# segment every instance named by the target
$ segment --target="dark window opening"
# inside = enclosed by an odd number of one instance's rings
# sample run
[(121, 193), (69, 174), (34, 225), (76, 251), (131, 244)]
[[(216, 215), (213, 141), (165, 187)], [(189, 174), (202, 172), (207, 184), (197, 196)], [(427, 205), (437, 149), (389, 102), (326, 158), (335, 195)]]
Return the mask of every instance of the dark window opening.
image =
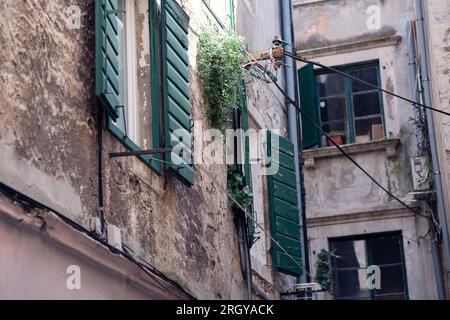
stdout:
[[(332, 240), (330, 242), (330, 247), (333, 254), (332, 259), (333, 293), (336, 299), (353, 300), (404, 300), (408, 299), (405, 265), (404, 260), (402, 238), (401, 234), (388, 234), (365, 237), (360, 237)], [(368, 276), (367, 268), (371, 266), (378, 266), (380, 269), (380, 289), (370, 289), (367, 283)]]
[[(382, 94), (377, 90), (363, 83), (347, 78), (336, 73), (331, 73), (320, 70), (316, 72), (316, 78), (318, 97), (319, 119), (322, 129), (332, 137), (334, 141), (341, 144), (360, 143), (364, 143), (385, 138), (385, 130), (382, 101)], [(365, 65), (346, 67), (340, 68), (342, 71), (376, 86), (380, 86), (380, 80), (378, 64)], [(329, 146), (332, 144), (323, 136), (319, 144), (323, 147)]]

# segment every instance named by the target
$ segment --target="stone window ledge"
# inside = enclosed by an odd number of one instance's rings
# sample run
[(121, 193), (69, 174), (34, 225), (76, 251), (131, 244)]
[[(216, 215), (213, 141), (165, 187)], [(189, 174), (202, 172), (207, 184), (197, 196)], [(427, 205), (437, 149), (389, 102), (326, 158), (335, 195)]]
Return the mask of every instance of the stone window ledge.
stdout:
[[(396, 157), (397, 149), (400, 144), (400, 139), (385, 139), (383, 140), (374, 141), (366, 143), (353, 144), (343, 145), (342, 148), (345, 151), (350, 155), (372, 152), (384, 150), (388, 159)], [(315, 161), (319, 159), (341, 157), (344, 155), (335, 147), (329, 147), (325, 148), (307, 150), (303, 151), (302, 156), (305, 169), (313, 169), (315, 166)]]

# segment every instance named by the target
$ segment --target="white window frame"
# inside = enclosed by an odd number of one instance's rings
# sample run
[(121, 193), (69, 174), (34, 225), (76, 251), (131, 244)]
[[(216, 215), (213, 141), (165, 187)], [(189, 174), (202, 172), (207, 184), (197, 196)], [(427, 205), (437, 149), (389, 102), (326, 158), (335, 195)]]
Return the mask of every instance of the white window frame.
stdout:
[(126, 78), (126, 87), (127, 111), (127, 121), (129, 138), (134, 142), (139, 145), (139, 129), (138, 118), (139, 114), (138, 109), (138, 100), (137, 59), (136, 32), (135, 0), (125, 0), (126, 6), (126, 24), (125, 28), (126, 32)]
[(139, 115), (138, 104), (137, 50), (136, 39), (136, 23), (135, 0), (121, 0), (120, 8), (125, 9), (124, 18), (124, 46), (125, 44), (124, 53), (124, 97), (123, 97), (125, 106), (124, 110), (126, 122), (126, 136), (137, 145), (139, 145), (139, 123), (138, 119)]

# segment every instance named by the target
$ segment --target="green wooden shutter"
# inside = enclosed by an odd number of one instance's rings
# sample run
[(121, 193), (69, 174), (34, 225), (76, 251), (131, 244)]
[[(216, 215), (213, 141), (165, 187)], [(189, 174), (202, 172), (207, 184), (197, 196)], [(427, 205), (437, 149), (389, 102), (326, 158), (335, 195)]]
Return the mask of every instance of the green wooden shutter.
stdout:
[(269, 203), (271, 223), (271, 230), (272, 236), (298, 263), (294, 261), (281, 249), (274, 242), (272, 245), (272, 252), (275, 270), (297, 276), (302, 274), (301, 263), (301, 257), (300, 232), (298, 202), (294, 154), (294, 145), (287, 139), (279, 136), (271, 132), (268, 132), (267, 139), (267, 154), (270, 160), (270, 165), (278, 164), (279, 168), (278, 173), (268, 176), (269, 198)]
[(121, 99), (121, 93), (123, 86), (123, 80), (122, 57), (123, 25), (117, 15), (118, 5), (118, 0), (95, 0), (96, 40), (96, 94), (107, 111), (114, 121), (118, 120), (119, 114), (118, 107), (122, 106)]
[(192, 185), (194, 182), (194, 172), (192, 164), (192, 143), (190, 94), (189, 77), (188, 36), (189, 18), (180, 6), (173, 0), (162, 0), (162, 14), (161, 18), (162, 26), (162, 56), (164, 113), (165, 125), (165, 136), (166, 146), (175, 147), (183, 145), (183, 151), (180, 153), (173, 152), (167, 155), (167, 161), (173, 163), (177, 163), (177, 165), (168, 165), (168, 169), (180, 178), (185, 184)]
[[(318, 109), (316, 101), (315, 86), (315, 81), (313, 65), (309, 64), (299, 70), (299, 79), (301, 107), (303, 111), (312, 119), (317, 123), (319, 123), (319, 118)], [(319, 145), (320, 141), (320, 133), (309, 121), (302, 117), (302, 141), (303, 149), (308, 149)]]

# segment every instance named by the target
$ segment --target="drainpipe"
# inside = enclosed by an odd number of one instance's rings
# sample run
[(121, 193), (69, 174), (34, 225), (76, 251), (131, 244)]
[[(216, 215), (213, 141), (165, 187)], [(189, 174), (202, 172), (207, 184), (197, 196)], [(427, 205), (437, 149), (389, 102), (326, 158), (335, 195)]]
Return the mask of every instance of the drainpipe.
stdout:
[(234, 9), (234, 0), (229, 0), (229, 8), (230, 26), (230, 32), (233, 32), (235, 27)]
[[(447, 291), (450, 287), (450, 251), (449, 234), (444, 201), (442, 178), (438, 153), (435, 129), (432, 110), (427, 109), (426, 111), (429, 136), (433, 168), (435, 177), (437, 210), (442, 232), (443, 246), (443, 252), (445, 264), (447, 280)], [(423, 0), (416, 0), (416, 9), (418, 36), (423, 85), (425, 104), (431, 106), (432, 103), (430, 77), (428, 53), (427, 49), (424, 14), (423, 9)]]
[[(302, 209), (302, 197), (301, 193), (302, 187), (301, 180), (300, 159), (299, 136), (298, 132), (299, 122), (298, 113), (295, 107), (287, 100), (288, 115), (289, 137), (294, 146), (294, 155), (296, 166), (296, 175), (297, 193), (300, 227), (300, 242), (302, 253), (303, 274), (298, 279), (299, 283), (307, 283), (308, 281), (307, 275), (305, 271), (309, 269), (309, 266), (305, 263), (307, 255), (306, 226), (304, 212)], [(285, 48), (288, 52), (293, 52), (294, 37), (292, 13), (293, 9), (291, 0), (280, 0), (283, 38), (286, 43)], [(291, 57), (285, 57), (286, 68), (284, 73), (285, 77), (286, 93), (293, 100), (298, 101), (298, 90), (296, 86), (297, 72), (296, 62)]]
[[(407, 25), (408, 49), (411, 88), (411, 96), (414, 101), (419, 102), (419, 98), (417, 92), (417, 60), (414, 24), (411, 20)], [(431, 219), (428, 220), (431, 232), (431, 240), (433, 264), (439, 301), (440, 300), (445, 300), (445, 286), (443, 276), (442, 268), (439, 256), (439, 248), (436, 229)], [(416, 120), (420, 121), (422, 117), (422, 112), (421, 108), (416, 106), (414, 109)], [(418, 127), (416, 130), (416, 136), (419, 144), (422, 140), (422, 132)], [(425, 202), (422, 202), (422, 212), (426, 215), (429, 211)], [(424, 156), (423, 151), (419, 149), (419, 156)]]
[[(239, 250), (240, 257), (241, 267), (244, 273), (244, 278), (246, 282), (247, 288), (247, 299), (250, 301), (253, 297), (253, 286), (251, 266), (251, 255), (247, 237), (247, 227), (246, 218), (245, 214), (242, 213), (237, 209), (233, 212), (235, 216), (234, 218), (238, 234)], [(234, 130), (241, 129), (240, 121), (241, 115), (238, 109), (234, 109), (232, 113), (233, 127)], [(238, 166), (239, 161), (238, 154), (238, 139), (235, 138), (234, 144), (234, 165)]]
[(431, 225), (431, 220), (430, 222), (431, 231), (432, 251), (433, 265), (436, 279), (436, 283), (438, 295), (438, 300), (446, 300), (445, 289), (445, 281), (443, 275), (442, 266), (440, 262), (440, 251), (438, 243), (438, 234), (435, 227)]
[[(408, 54), (409, 60), (408, 62), (410, 74), (411, 92), (411, 97), (414, 101), (419, 102), (417, 79), (418, 72), (417, 71), (417, 58), (415, 40), (415, 36), (414, 25), (413, 21), (409, 21), (407, 25), (407, 32)], [(422, 117), (423, 112), (421, 108), (415, 105), (414, 112), (415, 118), (418, 122)], [(420, 129), (417, 125), (416, 130), (416, 134), (417, 142), (420, 143), (423, 137)], [(422, 150), (418, 148), (419, 156), (424, 156)]]
[(98, 216), (100, 220), (101, 228), (101, 232), (102, 236), (105, 235), (106, 227), (104, 212), (104, 202), (103, 179), (103, 107), (97, 104), (98, 115), (97, 113), (97, 118), (98, 134), (97, 139), (98, 139), (97, 143), (98, 153), (98, 173), (97, 171), (98, 177)]

